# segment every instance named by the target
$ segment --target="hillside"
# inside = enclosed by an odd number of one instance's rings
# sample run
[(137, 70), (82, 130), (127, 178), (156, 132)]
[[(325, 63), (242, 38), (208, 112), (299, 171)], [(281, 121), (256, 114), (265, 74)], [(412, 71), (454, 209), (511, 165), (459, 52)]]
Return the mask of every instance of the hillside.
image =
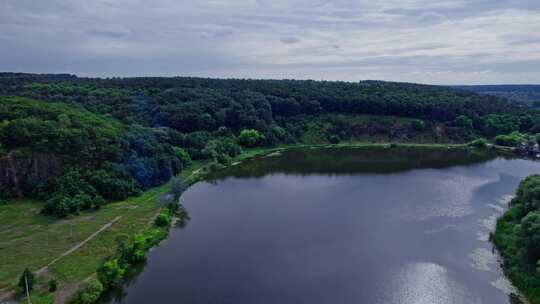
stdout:
[(16, 196), (25, 196), (47, 201), (44, 212), (63, 217), (70, 213), (77, 213), (82, 210), (100, 208), (106, 201), (126, 198), (152, 186), (161, 184), (180, 171), (189, 161), (187, 155), (179, 148), (172, 146), (177, 134), (172, 130), (164, 131), (136, 126), (127, 127), (117, 120), (92, 113), (78, 106), (61, 103), (51, 103), (16, 97), (0, 97), (0, 139), (1, 147), (0, 170), (1, 198), (10, 198)]
[(540, 108), (540, 85), (479, 85), (475, 86), (456, 86), (455, 88), (466, 90), (482, 94), (490, 95), (506, 99), (519, 106)]
[(516, 131), (533, 134), (540, 133), (540, 112), (518, 107), (496, 97), (436, 86), (375, 81), (347, 82), (181, 78), (115, 78), (111, 79), (79, 78), (73, 75), (63, 75), (1, 73), (0, 78), (0, 128), (0, 140), (3, 152), (0, 162), (2, 197), (27, 196), (47, 201), (45, 212), (61, 216), (91, 208), (98, 208), (107, 201), (126, 198), (150, 187), (162, 184), (178, 173), (194, 158), (227, 164), (245, 148), (300, 143), (337, 143), (343, 141), (439, 143), (463, 143), (478, 137), (491, 137)]

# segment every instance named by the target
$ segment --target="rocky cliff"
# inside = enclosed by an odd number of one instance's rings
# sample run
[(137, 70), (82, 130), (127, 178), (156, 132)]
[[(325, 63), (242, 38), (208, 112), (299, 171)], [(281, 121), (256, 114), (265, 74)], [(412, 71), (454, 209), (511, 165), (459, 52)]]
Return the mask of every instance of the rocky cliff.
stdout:
[(22, 196), (24, 188), (60, 175), (63, 169), (63, 164), (62, 159), (54, 155), (27, 151), (15, 150), (8, 153), (0, 159), (0, 185), (3, 190), (11, 194)]

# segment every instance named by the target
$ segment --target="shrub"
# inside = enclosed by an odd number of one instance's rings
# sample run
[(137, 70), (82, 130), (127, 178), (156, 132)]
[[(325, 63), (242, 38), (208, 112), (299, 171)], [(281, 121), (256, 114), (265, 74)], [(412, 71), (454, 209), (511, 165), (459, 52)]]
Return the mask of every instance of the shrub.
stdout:
[(424, 121), (417, 119), (413, 119), (411, 123), (412, 128), (417, 131), (422, 131), (426, 129), (426, 125)]
[(328, 141), (332, 144), (338, 144), (340, 140), (338, 136), (334, 135), (330, 135), (328, 140), (330, 140)]
[(238, 136), (238, 141), (242, 146), (249, 147), (253, 147), (258, 145), (264, 140), (264, 136), (260, 134), (257, 130), (251, 129), (245, 129), (240, 132), (239, 138)]
[(147, 239), (143, 233), (138, 233), (133, 236), (128, 242), (125, 247), (124, 251), (122, 255), (122, 260), (132, 264), (142, 261), (146, 259), (146, 252), (148, 248)]
[(106, 288), (115, 287), (119, 285), (125, 272), (124, 268), (120, 266), (117, 259), (106, 260), (98, 269), (97, 272), (98, 279), (105, 289)]
[(79, 294), (79, 295), (75, 302), (77, 304), (92, 304), (96, 302), (98, 300), (102, 293), (104, 289), (103, 285), (100, 281), (93, 279), (88, 284)]
[(468, 144), (469, 146), (479, 148), (483, 148), (487, 147), (487, 140), (483, 138), (479, 138), (479, 139), (474, 140)]
[(54, 279), (52, 279), (48, 281), (48, 291), (51, 292), (55, 292), (57, 289), (57, 285), (58, 287), (57, 281)]
[(523, 135), (516, 131), (508, 135), (499, 135), (495, 137), (495, 142), (497, 145), (513, 147), (518, 145), (523, 139)]
[(170, 215), (166, 212), (162, 212), (156, 217), (155, 221), (155, 225), (159, 227), (166, 227), (170, 226), (172, 220)]

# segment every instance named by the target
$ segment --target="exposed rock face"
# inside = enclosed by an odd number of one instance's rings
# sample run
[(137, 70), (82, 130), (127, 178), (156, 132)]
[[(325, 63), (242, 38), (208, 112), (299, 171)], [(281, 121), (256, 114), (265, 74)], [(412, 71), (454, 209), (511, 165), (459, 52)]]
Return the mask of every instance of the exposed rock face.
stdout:
[(36, 182), (45, 181), (51, 178), (58, 176), (62, 173), (63, 165), (61, 158), (54, 155), (35, 152), (10, 151), (5, 157), (0, 158), (0, 184), (4, 189), (11, 190), (18, 196), (22, 196), (24, 187), (35, 184)]

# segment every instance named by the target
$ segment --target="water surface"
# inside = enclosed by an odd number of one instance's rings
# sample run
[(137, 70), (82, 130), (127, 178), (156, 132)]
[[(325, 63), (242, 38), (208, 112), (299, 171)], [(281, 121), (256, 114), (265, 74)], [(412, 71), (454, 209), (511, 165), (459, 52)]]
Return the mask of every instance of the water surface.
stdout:
[(149, 253), (147, 264), (121, 288), (113, 293), (109, 302), (134, 304), (143, 303), (347, 303), (432, 304), (465, 303), (508, 304), (512, 288), (503, 277), (488, 237), (497, 217), (502, 213), (520, 180), (527, 175), (540, 172), (540, 163), (526, 160), (501, 158), (491, 154), (453, 150), (362, 149), (293, 150), (282, 154), (246, 162), (218, 173), (190, 188), (182, 198), (191, 218), (184, 228), (173, 228), (168, 239)]

